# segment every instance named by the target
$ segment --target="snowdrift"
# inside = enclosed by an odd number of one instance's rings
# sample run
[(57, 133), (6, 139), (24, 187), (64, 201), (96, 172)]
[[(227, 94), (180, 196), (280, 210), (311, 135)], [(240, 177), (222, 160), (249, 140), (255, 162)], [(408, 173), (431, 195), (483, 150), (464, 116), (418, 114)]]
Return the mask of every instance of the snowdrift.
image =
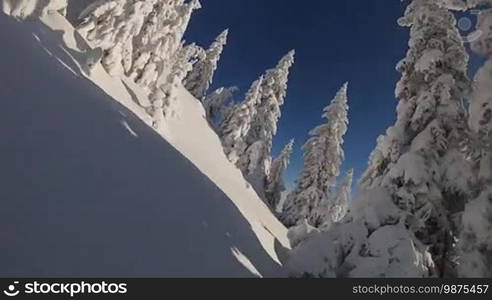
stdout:
[(286, 231), (222, 152), (219, 139), (208, 126), (201, 104), (183, 89), (179, 98), (181, 109), (160, 134), (148, 126), (150, 119), (138, 103), (147, 101), (141, 90), (129, 81), (112, 78), (98, 64), (88, 79), (83, 71), (89, 47), (64, 18), (56, 13), (45, 16), (42, 21), (18, 22), (0, 13), (0, 35), (4, 45), (1, 56), (0, 99), (2, 106), (0, 114), (1, 149), (0, 186), (0, 239), (3, 245), (0, 249), (0, 276), (47, 277), (268, 277), (283, 276), (280, 265), (288, 248)]

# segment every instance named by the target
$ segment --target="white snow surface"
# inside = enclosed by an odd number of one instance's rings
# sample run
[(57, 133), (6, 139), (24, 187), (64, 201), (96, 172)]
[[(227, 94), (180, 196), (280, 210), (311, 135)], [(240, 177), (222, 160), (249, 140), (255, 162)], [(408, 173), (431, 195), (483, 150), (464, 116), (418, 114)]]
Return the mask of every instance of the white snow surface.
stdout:
[(0, 58), (3, 72), (0, 81), (0, 99), (4, 103), (0, 115), (0, 131), (4, 139), (1, 146), (0, 191), (0, 238), (4, 246), (0, 247), (0, 276), (61, 277), (270, 277), (284, 276), (280, 266), (289, 244), (287, 232), (223, 153), (220, 140), (208, 125), (202, 105), (181, 87), (178, 97), (180, 110), (174, 118), (169, 119), (159, 135), (150, 127), (151, 119), (138, 103), (149, 103), (142, 91), (128, 79), (119, 80), (109, 76), (99, 64), (93, 67), (88, 78), (85, 63), (93, 57), (89, 47), (60, 13), (51, 13), (42, 17), (42, 21), (19, 22), (0, 13), (0, 37), (4, 44)]
[(353, 207), (346, 222), (335, 223), (326, 231), (311, 233), (309, 238), (293, 248), (292, 252), (285, 266), (291, 276), (302, 277), (324, 277), (377, 278), (381, 277), (394, 278), (406, 277), (415, 278), (423, 277), (432, 261), (425, 252), (418, 249), (411, 236), (402, 223), (398, 222), (398, 211), (391, 201), (387, 192), (380, 188), (376, 188), (372, 190), (366, 190), (354, 199)]
[(298, 225), (290, 228), (288, 232), (288, 237), (292, 248), (296, 247), (303, 242), (309, 239), (321, 231), (310, 225), (309, 224), (307, 220), (305, 220)]

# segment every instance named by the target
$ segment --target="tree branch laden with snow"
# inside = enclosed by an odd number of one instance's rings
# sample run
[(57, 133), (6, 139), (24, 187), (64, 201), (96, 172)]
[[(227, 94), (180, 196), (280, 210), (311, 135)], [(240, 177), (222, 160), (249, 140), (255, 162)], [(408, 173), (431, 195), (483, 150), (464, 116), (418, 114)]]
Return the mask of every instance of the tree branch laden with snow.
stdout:
[(184, 81), (185, 86), (195, 98), (202, 100), (205, 96), (213, 80), (213, 77), (225, 45), (227, 41), (228, 31), (227, 29), (219, 35), (206, 52), (206, 54), (203, 59), (197, 62), (194, 66), (192, 70)]
[(297, 182), (297, 187), (287, 198), (284, 210), (282, 216), (282, 220), (285, 225), (289, 227), (294, 226), (305, 219), (314, 227), (319, 227), (327, 223), (332, 223), (336, 218), (334, 215), (337, 209), (334, 197), (334, 188), (336, 184), (336, 180), (340, 173), (340, 168), (344, 158), (344, 152), (342, 148), (343, 142), (343, 137), (347, 131), (348, 121), (348, 101), (347, 94), (348, 84), (344, 84), (335, 97), (329, 106), (325, 108), (323, 118), (327, 119), (327, 123), (317, 127), (310, 132), (311, 137), (306, 143), (303, 148), (304, 152), (304, 166), (301, 174)]
[(273, 160), (269, 174), (267, 178), (267, 183), (265, 193), (269, 205), (274, 212), (279, 204), (281, 200), (281, 195), (286, 189), (284, 179), (284, 174), (290, 162), (290, 158), (293, 152), (294, 140), (292, 139), (284, 148), (279, 156)]
[(245, 139), (247, 147), (245, 151), (239, 160), (239, 164), (240, 168), (252, 184), (259, 194), (264, 195), (266, 180), (272, 163), (271, 152), (273, 138), (277, 132), (277, 123), (281, 115), (281, 107), (283, 106), (287, 91), (288, 78), (290, 69), (294, 63), (295, 50), (292, 50), (282, 58), (276, 67), (266, 71), (263, 82), (261, 86), (261, 96), (257, 108), (257, 114), (252, 122), (251, 127)]
[[(223, 122), (220, 131), (220, 135), (224, 149), (224, 151), (230, 161), (235, 164), (238, 164), (241, 157), (247, 149), (247, 145), (245, 139), (251, 128), (251, 125), (257, 113), (257, 106), (260, 100), (261, 92), (261, 86), (263, 82), (263, 77), (262, 77), (254, 82), (247, 93), (244, 101), (240, 104), (234, 107), (232, 111)], [(241, 166), (245, 169), (250, 166)]]
[(462, 220), (463, 228), (459, 243), (461, 256), (458, 270), (461, 277), (492, 277), (492, 271), (492, 8), (480, 12), (477, 28), (481, 37), (472, 43), (472, 48), (477, 54), (485, 56), (487, 60), (476, 75), (470, 110), (469, 123), (476, 140), (475, 150), (479, 153), (474, 166), (476, 182), (476, 191), (473, 198), (466, 205)]

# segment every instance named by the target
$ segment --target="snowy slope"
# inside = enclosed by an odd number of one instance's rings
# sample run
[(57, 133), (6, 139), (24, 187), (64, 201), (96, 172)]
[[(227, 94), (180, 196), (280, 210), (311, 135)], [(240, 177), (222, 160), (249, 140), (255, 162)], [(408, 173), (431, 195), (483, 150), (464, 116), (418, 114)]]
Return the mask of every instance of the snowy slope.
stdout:
[(194, 276), (229, 277), (282, 276), (277, 253), (285, 253), (286, 231), (220, 151), (220, 142), (205, 122), (201, 105), (186, 92), (182, 91), (183, 110), (179, 117), (170, 121), (167, 136), (170, 144), (147, 125), (148, 118), (136, 102), (145, 101), (140, 91), (130, 83), (125, 84), (108, 76), (99, 65), (92, 74), (91, 81), (85, 79), (79, 64), (85, 60), (86, 43), (75, 34), (66, 20), (57, 14), (46, 16), (43, 21), (20, 23), (0, 14), (0, 35), (4, 45), (1, 56), (0, 99), (3, 105), (0, 114), (0, 131), (3, 138), (0, 149), (2, 155), (0, 171), (0, 241), (0, 276), (135, 276), (139, 277)]
[(205, 116), (205, 112), (202, 105), (183, 88), (180, 92), (179, 100), (183, 110), (178, 113), (177, 117), (169, 119), (166, 128), (162, 133), (166, 138), (173, 145), (205, 174), (235, 203), (242, 213), (251, 223), (253, 230), (257, 233), (261, 243), (272, 256), (276, 256), (275, 246), (288, 247), (289, 243), (286, 229), (273, 215), (270, 210), (258, 196), (252, 186), (246, 181), (237, 167), (230, 163), (223, 152), (220, 140), (209, 126)]

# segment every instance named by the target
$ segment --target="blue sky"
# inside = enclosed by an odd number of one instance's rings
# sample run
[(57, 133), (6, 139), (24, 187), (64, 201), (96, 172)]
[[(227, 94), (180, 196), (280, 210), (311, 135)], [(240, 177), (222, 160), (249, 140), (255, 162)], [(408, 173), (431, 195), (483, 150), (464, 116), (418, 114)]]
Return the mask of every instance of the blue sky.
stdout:
[(188, 42), (194, 42), (207, 47), (223, 29), (230, 28), (229, 39), (214, 80), (213, 88), (223, 86), (239, 86), (238, 101), (251, 83), (267, 69), (274, 66), (281, 57), (291, 49), (296, 49), (296, 63), (291, 72), (288, 93), (279, 126), (279, 131), (274, 141), (274, 155), (292, 138), (296, 138), (296, 147), (287, 175), (287, 181), (291, 187), (302, 167), (302, 144), (307, 140), (309, 131), (322, 122), (322, 110), (331, 100), (344, 82), (349, 81), (350, 123), (344, 146), (346, 157), (343, 170), (354, 167), (357, 179), (365, 169), (369, 155), (374, 148), (377, 138), (395, 121), (397, 101), (394, 96), (395, 85), (401, 76), (394, 69), (398, 61), (405, 57), (408, 40), (408, 30), (397, 25), (397, 19), (403, 14), (406, 3), (393, 0), (362, 1), (358, 0), (336, 1), (315, 0), (306, 2), (279, 0), (202, 0), (203, 8), (194, 14), (186, 38)]

